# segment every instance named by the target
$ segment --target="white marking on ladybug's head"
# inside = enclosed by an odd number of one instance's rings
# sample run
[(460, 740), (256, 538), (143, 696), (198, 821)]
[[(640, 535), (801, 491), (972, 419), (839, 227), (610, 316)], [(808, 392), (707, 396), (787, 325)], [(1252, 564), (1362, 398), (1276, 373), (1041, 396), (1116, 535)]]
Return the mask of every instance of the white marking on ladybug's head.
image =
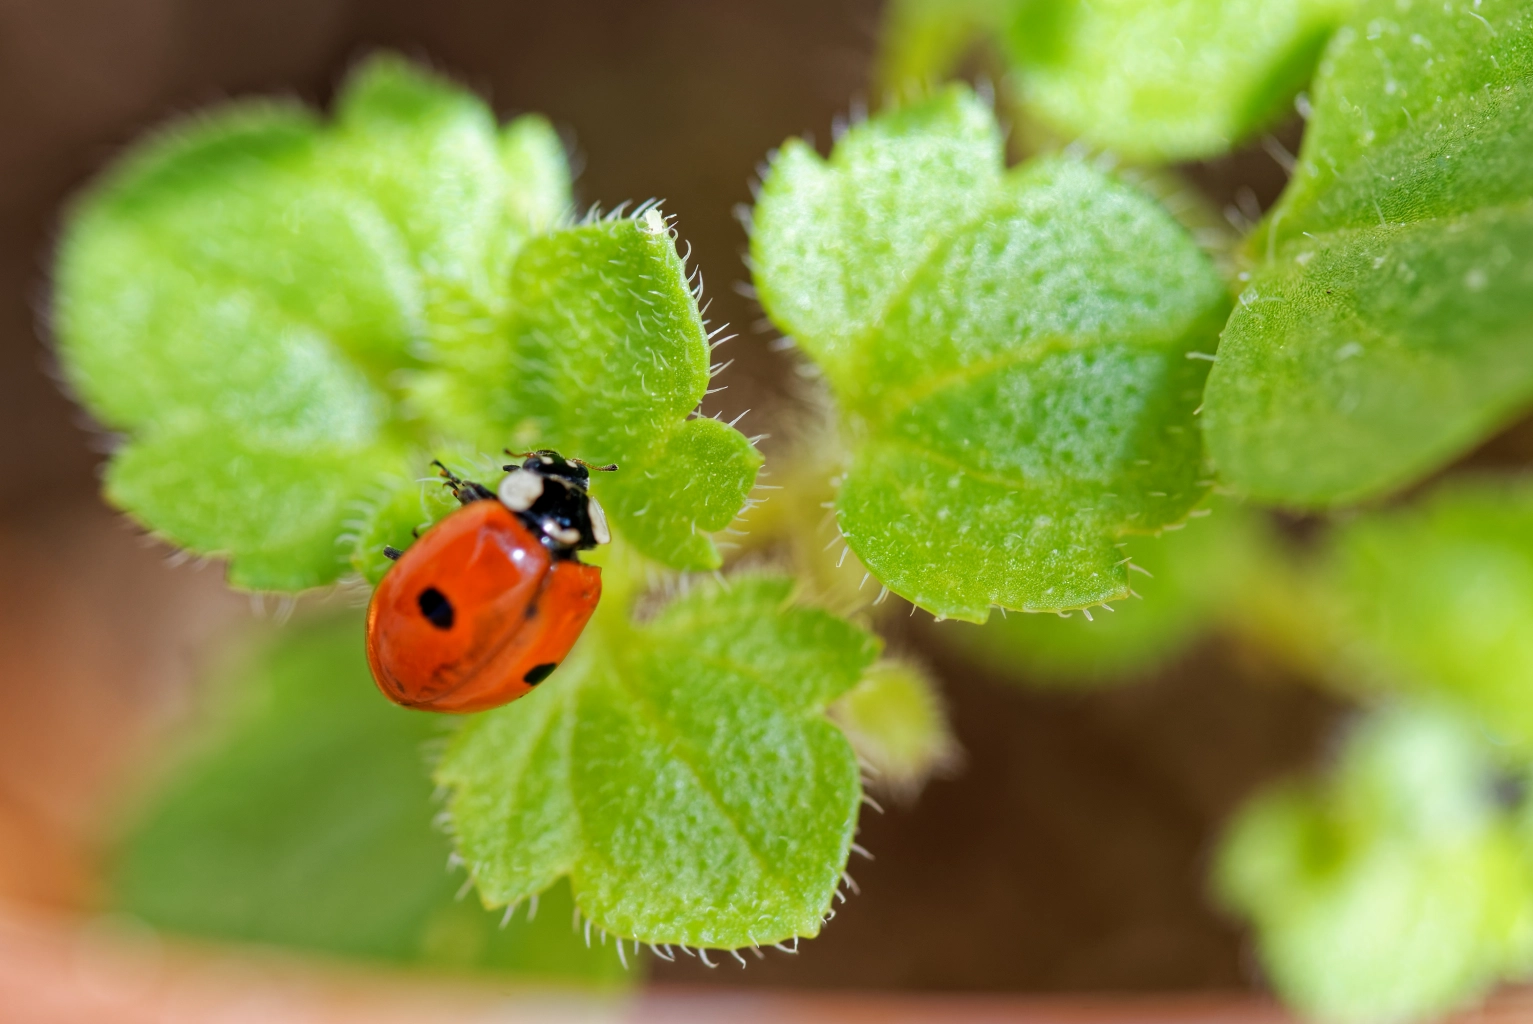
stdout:
[(520, 470), (508, 474), (499, 486), (497, 494), (499, 499), (508, 509), (518, 512), (527, 511), (543, 493), (543, 477), (537, 473)]
[(562, 527), (550, 518), (543, 522), (542, 527), (545, 533), (561, 544), (572, 547), (580, 542), (581, 538), (580, 532), (574, 528)]
[(589, 497), (588, 502), (588, 513), (591, 524), (593, 537), (597, 544), (606, 544), (611, 542), (611, 534), (602, 507), (594, 497)]

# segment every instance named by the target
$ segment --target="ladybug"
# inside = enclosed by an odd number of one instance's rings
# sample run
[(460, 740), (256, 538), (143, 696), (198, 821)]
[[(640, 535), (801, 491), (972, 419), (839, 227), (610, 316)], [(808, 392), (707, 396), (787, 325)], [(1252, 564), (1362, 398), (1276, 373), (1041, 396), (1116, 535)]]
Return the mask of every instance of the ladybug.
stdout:
[(389, 700), (409, 708), (462, 714), (497, 707), (524, 695), (554, 672), (574, 644), (597, 605), (601, 591), (600, 568), (580, 562), (577, 553), (611, 541), (601, 505), (588, 492), (590, 470), (613, 471), (617, 466), (594, 467), (546, 449), (515, 456), (525, 461), (503, 467), (508, 473), (495, 492), (477, 483), (460, 479), (438, 462), (445, 484), (463, 505), (424, 533), (406, 552), (386, 546), (383, 553), (396, 562), (381, 579), (368, 607), (366, 645), (369, 664), (378, 687)]

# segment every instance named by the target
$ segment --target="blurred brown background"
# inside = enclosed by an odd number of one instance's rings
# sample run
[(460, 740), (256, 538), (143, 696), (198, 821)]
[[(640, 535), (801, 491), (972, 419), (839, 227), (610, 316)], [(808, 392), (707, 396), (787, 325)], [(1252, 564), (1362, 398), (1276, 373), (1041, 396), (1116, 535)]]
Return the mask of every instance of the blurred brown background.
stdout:
[[(104, 445), (51, 379), (43, 316), (51, 242), (66, 198), (137, 134), (168, 116), (238, 93), (285, 91), (322, 104), (350, 62), (376, 46), (424, 59), (488, 95), (502, 115), (541, 110), (572, 139), (582, 169), (576, 190), (584, 203), (663, 197), (706, 274), (714, 319), (742, 327), (718, 403), (730, 413), (754, 409), (744, 425), (781, 434), (800, 393), (791, 356), (769, 352), (756, 307), (731, 287), (744, 278), (744, 234), (732, 215), (766, 153), (790, 134), (829, 138), (832, 119), (866, 92), (880, 6), (875, 0), (564, 0), (557, 4), (447, 0), (429, 4), (334, 0), (0, 0), (0, 529), (0, 899), (87, 911), (100, 897), (93, 880), (116, 806), (148, 756), (194, 705), (194, 680), (250, 613), (220, 585), (218, 568), (176, 567), (97, 501), (93, 469)], [(1221, 820), (1260, 781), (1312, 756), (1340, 709), (1216, 641), (1137, 685), (1089, 694), (1030, 689), (971, 667), (930, 642), (916, 619), (893, 642), (926, 658), (942, 678), (967, 762), (961, 775), (932, 784), (914, 807), (866, 817), (861, 840), (879, 859), (851, 866), (863, 890), (800, 955), (708, 972), (694, 961), (654, 965), (658, 979), (728, 985), (1014, 991), (1232, 989), (1254, 982), (1239, 934), (1205, 900), (1206, 861)], [(1198, 180), (1224, 202), (1240, 173), (1255, 176), (1266, 200), (1278, 185), (1267, 158), (1251, 155), (1198, 171)]]

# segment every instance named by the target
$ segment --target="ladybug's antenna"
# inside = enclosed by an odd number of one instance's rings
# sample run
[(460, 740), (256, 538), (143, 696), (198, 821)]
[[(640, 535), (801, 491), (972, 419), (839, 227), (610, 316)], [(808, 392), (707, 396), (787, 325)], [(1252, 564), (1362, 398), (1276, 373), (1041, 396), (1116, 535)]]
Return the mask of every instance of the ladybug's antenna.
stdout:
[(618, 465), (614, 463), (604, 466), (595, 466), (588, 463), (583, 460), (577, 458), (568, 460), (585, 468), (590, 471), (599, 472), (613, 472), (618, 470)]
[[(504, 453), (514, 458), (525, 458), (535, 455), (554, 455), (571, 464), (578, 465), (590, 471), (599, 472), (613, 472), (618, 470), (618, 465), (614, 463), (604, 466), (595, 466), (579, 458), (566, 458), (551, 450), (538, 450), (520, 453), (514, 452), (509, 449), (503, 449)], [(516, 467), (506, 465), (505, 470), (510, 471)]]

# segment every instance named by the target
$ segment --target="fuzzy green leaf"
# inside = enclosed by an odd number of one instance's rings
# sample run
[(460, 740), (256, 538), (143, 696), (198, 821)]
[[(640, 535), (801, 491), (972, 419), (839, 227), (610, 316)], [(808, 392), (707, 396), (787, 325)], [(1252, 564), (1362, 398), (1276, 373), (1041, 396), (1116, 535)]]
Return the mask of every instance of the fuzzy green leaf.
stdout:
[(1454, 457), (1506, 422), (1533, 401), (1533, 203), (1533, 134), (1527, 113), (1533, 100), (1533, 5), (1517, 0), (1462, 6), (1370, 0), (1333, 40), (1314, 87), (1314, 113), (1291, 185), (1250, 244), (1259, 263), (1228, 326), (1209, 382), (1205, 429), (1221, 474), (1244, 491), (1272, 502), (1313, 507), (1350, 502), (1396, 489)]
[(1011, 20), (1007, 43), (1017, 74), (1017, 89), (1027, 109), (1067, 138), (1081, 138), (1134, 160), (1155, 162), (1205, 158), (1223, 153), (1274, 121), (1310, 75), (1325, 41), (1350, 3), (1346, 0), (1072, 0), (1026, 8)]
[(1116, 545), (1125, 534), (1151, 532), (1179, 521), (1204, 494), (1201, 443), (1194, 417), (1208, 363), (1188, 355), (1210, 350), (1225, 308), (1224, 290), (1210, 262), (1162, 208), (1133, 190), (1079, 163), (1048, 159), (1005, 172), (999, 131), (990, 111), (966, 90), (955, 88), (852, 129), (825, 162), (802, 142), (788, 142), (772, 166), (756, 210), (752, 248), (757, 288), (770, 315), (822, 369), (847, 415), (853, 455), (837, 504), (839, 526), (855, 554), (888, 588), (937, 614), (983, 622), (993, 605), (1030, 611), (1082, 607), (1127, 596), (1127, 569)]
[(825, 612), (790, 605), (791, 582), (775, 577), (736, 577), (724, 588), (712, 586), (676, 600), (648, 621), (634, 626), (606, 601), (580, 643), (552, 680), (515, 703), (472, 719), (451, 745), (436, 778), (453, 791), (449, 805), (461, 852), (487, 906), (516, 905), (568, 874), (581, 912), (599, 928), (628, 939), (714, 948), (734, 948), (817, 934), (834, 896), (851, 842), (861, 794), (853, 749), (823, 714), (828, 703), (855, 685), (879, 649), (874, 637)]
[(671, 232), (659, 216), (568, 227), (569, 175), (561, 144), (545, 120), (525, 116), (502, 128), (479, 98), (387, 55), (363, 64), (341, 91), (333, 124), (293, 105), (241, 102), (178, 125), (138, 146), (83, 197), (70, 218), (59, 254), (56, 321), (64, 371), (90, 411), (127, 439), (109, 471), (109, 496), (149, 528), (196, 552), (229, 557), (231, 581), (253, 589), (296, 590), (332, 582), (351, 566), (376, 579), (383, 544), (407, 545), (429, 460), (446, 452), (497, 453), (504, 447), (558, 447), (577, 457), (623, 463), (624, 472), (597, 487), (615, 509), (614, 526), (650, 555), (679, 568), (714, 568), (720, 559), (707, 533), (728, 526), (752, 485), (760, 458), (738, 432), (687, 421), (707, 387), (709, 347)]
[(168, 931), (223, 940), (280, 945), (437, 968), (488, 970), (546, 980), (612, 984), (626, 975), (612, 950), (589, 951), (571, 924), (570, 893), (563, 885), (546, 895), (533, 922), (520, 915), (501, 929), (499, 915), (453, 898), (462, 881), (447, 871), (450, 841), (432, 828), (431, 785), (423, 768), (427, 749), (444, 741), (440, 720), (402, 710), (378, 699), (358, 640), (360, 617), (349, 615), (293, 631), (232, 680), (233, 708), (158, 790), (128, 832), (113, 871), (114, 906)]
[(1478, 717), (1487, 731), (1522, 752), (1533, 754), (1533, 597), (1533, 481), (1484, 481), (1446, 485), (1427, 501), (1407, 509), (1360, 518), (1341, 529), (1333, 544), (1331, 581), (1338, 626), (1351, 640), (1344, 648), (1348, 669), (1372, 684), (1450, 702)]
[(1323, 786), (1277, 788), (1243, 809), (1224, 841), (1216, 871), (1224, 902), (1254, 920), (1264, 967), (1281, 994), (1304, 1015), (1325, 1021), (1368, 1024), (1430, 1018), (1471, 1003), (1504, 976), (1520, 976), (1533, 962), (1533, 891), (1512, 824), (1493, 802), (1494, 766), (1482, 741), (1461, 721), (1424, 709), (1393, 710), (1371, 720), (1353, 737), (1333, 778)]
[(524, 115), (511, 122), (502, 130), (499, 148), (500, 160), (508, 179), (515, 184), (507, 196), (513, 225), (530, 235), (543, 233), (559, 225), (570, 213), (572, 189), (571, 172), (563, 143), (551, 124), (544, 118), (534, 115)]

